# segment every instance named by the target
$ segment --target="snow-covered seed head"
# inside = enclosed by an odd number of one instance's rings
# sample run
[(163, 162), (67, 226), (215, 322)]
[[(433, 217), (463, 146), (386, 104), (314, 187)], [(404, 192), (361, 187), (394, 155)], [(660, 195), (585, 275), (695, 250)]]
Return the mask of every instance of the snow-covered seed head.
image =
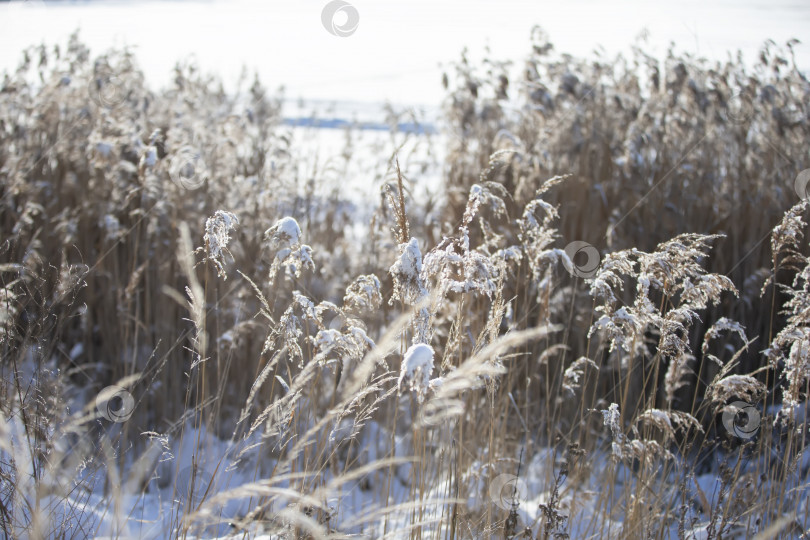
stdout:
[(418, 242), (414, 237), (408, 243), (404, 243), (399, 246), (401, 254), (389, 270), (394, 279), (394, 291), (391, 301), (400, 299), (407, 304), (414, 305), (428, 294), (421, 276), (422, 270), (422, 257)]
[(717, 403), (722, 403), (736, 397), (752, 402), (757, 401), (766, 391), (765, 385), (754, 377), (749, 375), (733, 374), (713, 381), (708, 388), (707, 396), (713, 401)]
[(283, 217), (270, 228), (265, 231), (265, 238), (276, 253), (271, 272), (271, 279), (281, 264), (286, 264), (288, 269), (298, 278), (302, 269), (307, 268), (314, 269), (314, 263), (312, 259), (312, 248), (308, 245), (301, 243), (302, 235), (301, 230), (296, 220), (291, 217)]
[(15, 325), (13, 323), (17, 316), (18, 311), (17, 306), (17, 296), (10, 287), (4, 287), (0, 289), (0, 344), (2, 344), (14, 336)]
[(574, 393), (580, 386), (580, 378), (584, 375), (586, 367), (589, 365), (598, 370), (597, 364), (587, 357), (581, 357), (574, 361), (564, 372), (562, 385), (564, 390), (570, 393)]
[(279, 249), (286, 247), (291, 248), (300, 243), (301, 235), (301, 230), (296, 220), (291, 217), (284, 217), (277, 221), (276, 224), (265, 232), (265, 236), (269, 241), (273, 242), (275, 247)]
[(607, 410), (601, 410), (603, 417), (603, 424), (610, 429), (613, 441), (612, 444), (612, 453), (615, 458), (621, 459), (624, 454), (622, 448), (622, 443), (624, 442), (624, 438), (621, 425), (621, 416), (617, 403), (612, 403)]
[(372, 274), (358, 276), (347, 288), (344, 298), (344, 308), (348, 311), (355, 314), (369, 313), (378, 310), (382, 302), (381, 285), (379, 279)]
[(618, 408), (618, 404), (612, 403), (608, 409), (601, 411), (603, 418), (603, 424), (610, 429), (614, 439), (622, 439), (622, 431), (620, 421), (621, 416)]
[(418, 343), (411, 346), (406, 352), (402, 362), (398, 386), (400, 393), (404, 383), (408, 383), (410, 390), (416, 391), (419, 401), (422, 401), (430, 385), (430, 379), (434, 364), (434, 351), (430, 345), (422, 343)]
[(217, 210), (215, 214), (206, 220), (205, 231), (204, 235), (206, 259), (215, 265), (219, 277), (227, 278), (224, 268), (224, 257), (225, 253), (230, 254), (227, 247), (230, 240), (229, 232), (234, 229), (238, 223), (238, 219), (233, 213), (221, 210)]

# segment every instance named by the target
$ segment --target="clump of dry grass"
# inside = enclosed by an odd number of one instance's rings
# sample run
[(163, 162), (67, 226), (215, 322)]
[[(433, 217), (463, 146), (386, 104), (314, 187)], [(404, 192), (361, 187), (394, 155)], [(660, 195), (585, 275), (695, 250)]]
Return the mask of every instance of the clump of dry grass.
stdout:
[[(64, 52), (40, 49), (36, 67), (29, 54), (0, 92), (0, 345), (3, 350), (0, 424), (0, 522), (6, 535), (81, 535), (100, 526), (99, 517), (81, 512), (99, 483), (109, 494), (110, 534), (124, 534), (128, 521), (127, 497), (172, 488), (166, 536), (273, 534), (285, 538), (331, 538), (354, 534), (377, 538), (592, 537), (620, 538), (774, 536), (808, 526), (806, 442), (808, 382), (808, 263), (803, 242), (805, 201), (786, 209), (789, 196), (767, 186), (763, 171), (784, 176), (802, 159), (808, 82), (768, 45), (753, 77), (738, 63), (708, 67), (704, 61), (670, 54), (663, 70), (639, 48), (630, 66), (624, 59), (590, 61), (555, 56), (540, 32), (535, 34), (515, 115), (504, 112), (510, 86), (503, 63), (489, 62), (491, 76), (481, 79), (463, 59), (447, 108), (451, 145), (440, 225), (429, 222), (441, 204), (409, 196), (410, 179), (393, 156), (367, 244), (354, 247), (345, 233), (314, 214), (340, 218), (343, 200), (315, 198), (311, 179), (301, 186), (280, 119), (280, 105), (256, 82), (239, 96), (227, 96), (191, 66), (178, 65), (175, 86), (157, 94), (146, 87), (130, 53), (114, 52), (94, 61), (75, 37)], [(110, 383), (133, 397), (125, 422), (109, 422), (93, 400)], [(599, 269), (581, 274), (564, 245), (583, 239), (598, 245)], [(489, 490), (505, 476), (514, 488), (507, 507)], [(761, 298), (752, 296), (747, 276), (768, 274)], [(360, 509), (346, 495), (359, 492), (373, 505)], [(756, 243), (765, 231), (772, 237), (770, 255)], [(704, 490), (706, 472), (719, 481), (715, 494)], [(192, 467), (180, 471), (179, 449), (186, 449)], [(222, 456), (211, 450), (214, 439), (228, 441)], [(763, 139), (779, 140), (781, 152), (771, 152)], [(694, 185), (709, 186), (687, 202)], [(233, 474), (249, 480), (228, 486)]]

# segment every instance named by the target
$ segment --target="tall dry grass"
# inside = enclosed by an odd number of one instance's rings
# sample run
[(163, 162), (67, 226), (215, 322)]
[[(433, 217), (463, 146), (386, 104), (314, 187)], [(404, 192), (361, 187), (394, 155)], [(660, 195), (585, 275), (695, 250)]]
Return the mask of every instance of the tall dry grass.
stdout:
[[(191, 65), (178, 65), (174, 85), (158, 93), (147, 88), (130, 52), (114, 51), (95, 60), (75, 36), (65, 49), (32, 48), (0, 90), (0, 201), (3, 359), (0, 523), (6, 536), (126, 535), (133, 521), (127, 498), (170, 487), (174, 494), (157, 525), (167, 537), (275, 534), (280, 537), (539, 538), (789, 538), (808, 530), (806, 403), (810, 372), (807, 343), (807, 252), (803, 237), (807, 204), (794, 189), (794, 178), (807, 167), (808, 81), (775, 45), (767, 43), (753, 72), (737, 60), (720, 65), (672, 52), (661, 67), (639, 47), (633, 58), (584, 60), (556, 54), (538, 29), (521, 80), (510, 82), (505, 63), (489, 59), (480, 71), (462, 58), (449, 85), (446, 116), (449, 144), (443, 200), (419, 201), (410, 195), (418, 179), (394, 157), (404, 142), (393, 135), (378, 205), (361, 243), (348, 234), (352, 210), (337, 188), (326, 198), (316, 189), (331, 173), (299, 161), (281, 120), (281, 102), (256, 81), (230, 96)], [(594, 245), (600, 266), (588, 270), (565, 246), (576, 240)], [(109, 518), (100, 519), (84, 507), (98, 491), (108, 494)], [(114, 384), (133, 400), (108, 406), (103, 388)], [(371, 507), (351, 506), (351, 494), (362, 493)], [(223, 455), (211, 450), (214, 439), (231, 441)], [(707, 493), (705, 475), (718, 479)], [(234, 475), (249, 480), (230, 487)]]

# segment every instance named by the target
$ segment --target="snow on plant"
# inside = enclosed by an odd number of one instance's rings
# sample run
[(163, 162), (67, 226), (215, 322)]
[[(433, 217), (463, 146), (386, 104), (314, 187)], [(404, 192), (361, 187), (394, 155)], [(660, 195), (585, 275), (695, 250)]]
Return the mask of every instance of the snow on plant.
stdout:
[[(691, 506), (689, 491), (643, 465), (667, 453), (680, 431), (698, 429), (695, 419), (672, 410), (683, 387), (694, 379), (698, 314), (730, 288), (722, 278), (701, 272), (706, 252), (689, 237), (679, 237), (648, 254), (632, 249), (606, 256), (590, 286), (598, 310), (593, 327), (616, 357), (632, 358), (633, 372), (607, 369), (591, 392), (580, 391), (602, 351), (591, 349), (579, 329), (594, 313), (576, 287), (553, 287), (556, 263), (568, 256), (553, 246), (559, 230), (606, 232), (608, 245), (632, 246), (686, 226), (730, 230), (729, 245), (754, 245), (786, 200), (778, 176), (801, 159), (807, 126), (795, 115), (805, 109), (808, 82), (793, 74), (757, 88), (762, 69), (749, 75), (721, 66), (710, 76), (694, 61), (671, 57), (652, 81), (618, 63), (544, 60), (548, 45), (536, 42), (522, 82), (509, 88), (507, 78), (465, 77), (448, 110), (462, 137), (451, 137), (445, 205), (431, 201), (429, 222), (412, 199), (413, 230), (406, 219), (402, 174), (395, 199), (397, 260), (382, 266), (326, 235), (313, 238), (330, 264), (306, 283), (313, 295), (250, 280), (268, 271), (259, 257), (245, 259), (243, 270), (271, 327), (263, 353), (260, 340), (234, 337), (261, 326), (241, 291), (212, 305), (196, 278), (190, 240), (181, 244), (194, 337), (196, 363), (168, 362), (159, 379), (142, 378), (142, 391), (173, 390), (151, 412), (173, 425), (196, 413), (208, 433), (222, 433), (247, 373), (257, 373), (237, 421), (236, 442), (250, 417), (249, 434), (264, 428), (262, 441), (222, 460), (230, 469), (255, 452), (276, 462), (249, 464), (254, 482), (239, 493), (214, 493), (222, 518), (248, 536), (263, 526), (266, 533), (323, 537), (392, 531), (415, 535), (498, 536), (498, 523), (468, 507), (428, 507), (434, 494), (476, 498), (482, 491), (462, 486), (478, 463), (490, 468), (516, 456), (513, 447), (559, 427), (590, 444), (588, 418), (567, 414), (570, 400), (542, 394), (542, 387), (582, 393), (584, 412), (608, 397), (629, 405), (620, 413), (616, 403), (604, 412), (615, 455), (629, 466), (621, 479), (598, 466), (572, 471), (562, 503), (572, 505), (567, 530), (547, 524), (556, 511), (554, 495), (539, 506), (548, 519), (532, 537), (612, 531), (613, 536), (671, 536), (675, 505)], [(176, 266), (159, 247), (174, 243), (178, 223), (206, 223), (204, 254), (224, 279), (232, 226), (209, 206), (215, 199), (236, 210), (249, 254), (259, 254), (264, 215), (284, 216), (294, 208), (317, 218), (330, 213), (316, 198), (301, 199), (281, 181), (299, 167), (280, 131), (280, 106), (267, 101), (258, 82), (250, 90), (252, 106), (245, 107), (179, 66), (171, 91), (148, 93), (134, 69), (126, 79), (126, 102), (115, 108), (86, 107), (87, 54), (74, 44), (55, 59), (44, 47), (25, 60), (41, 77), (24, 69), (3, 82), (0, 129), (4, 228), (0, 258), (0, 344), (10, 361), (34, 341), (63, 367), (97, 357), (109, 358), (110, 374), (153, 369), (127, 350), (173, 343), (187, 329), (178, 316), (154, 307), (165, 287), (177, 287)], [(806, 400), (809, 340), (807, 276), (799, 276), (789, 290), (783, 318), (773, 317), (774, 339), (767, 352), (775, 376), (765, 379), (784, 400), (783, 412), (793, 416)], [(748, 342), (741, 325), (721, 318), (704, 336), (701, 377), (720, 369), (706, 395), (688, 396), (699, 412), (708, 403), (761, 396), (760, 376), (733, 374)], [(31, 392), (13, 391), (26, 366), (7, 370), (1, 418), (32, 418), (15, 424), (36, 443), (25, 463), (48, 449), (48, 417), (59, 420), (66, 407), (40, 407), (42, 373), (39, 361)], [(297, 221), (286, 216), (268, 230), (272, 281), (315, 266)], [(746, 505), (747, 537), (759, 534), (783, 513), (797, 519), (792, 486), (768, 470), (757, 504)], [(795, 206), (772, 232), (773, 271), (808, 267), (800, 255), (807, 202)], [(0, 477), (12, 479), (0, 503), (24, 523), (49, 487), (47, 475), (28, 474), (15, 485), (14, 466), (0, 459)], [(522, 347), (509, 356), (488, 349), (489, 345), (550, 319), (570, 322), (564, 337)], [(725, 79), (757, 96), (756, 126), (721, 126), (714, 121), (732, 91)], [(416, 391), (424, 427), (451, 417), (446, 430), (423, 437), (416, 417), (410, 441), (402, 438), (392, 394)], [(554, 202), (588, 201), (589, 212), (564, 212), (544, 194), (555, 178), (534, 191), (545, 174), (573, 170), (577, 184), (560, 190)], [(416, 332), (402, 372), (391, 373), (385, 362), (409, 316)], [(420, 456), (400, 490), (397, 473), (368, 475), (374, 459), (409, 457)], [(389, 266), (406, 314), (379, 310), (383, 300), (380, 278)], [(217, 532), (202, 522), (214, 505), (190, 515), (186, 504), (167, 514), (201, 526), (197, 531), (173, 530), (173, 535), (209, 536)], [(666, 218), (669, 207), (685, 214), (675, 227), (665, 221), (647, 224), (629, 194), (650, 192), (644, 205)], [(729, 361), (710, 347), (724, 331), (737, 334), (745, 345)], [(652, 192), (647, 185), (661, 163), (678, 163), (684, 180), (669, 178)], [(65, 513), (64, 531), (101, 530), (83, 523), (84, 505), (78, 501)], [(702, 142), (713, 147), (682, 156), (683, 142), (694, 132), (718, 134)], [(208, 334), (234, 346), (203, 365)], [(459, 217), (462, 225), (432, 247), (418, 242)], [(97, 255), (99, 240), (118, 244), (109, 256), (87, 262), (90, 273), (70, 262)], [(734, 275), (754, 277), (763, 256), (755, 250)], [(756, 219), (730, 225), (737, 203), (753, 205)], [(695, 457), (712, 451), (709, 440), (678, 439)], [(517, 473), (542, 489), (543, 471), (517, 463)], [(736, 514), (732, 504), (701, 504), (711, 517)], [(165, 180), (195, 187), (211, 176), (207, 191), (191, 197)], [(81, 281), (122, 295), (73, 294)], [(331, 513), (323, 486), (336, 487), (348, 483)], [(764, 430), (753, 452), (776, 450), (777, 440)], [(260, 504), (238, 510), (227, 498), (246, 494)], [(371, 483), (358, 498), (343, 498), (357, 479)], [(50, 289), (84, 303), (83, 312), (51, 296)], [(761, 136), (780, 141), (781, 152), (762, 152)], [(675, 476), (696, 474), (691, 458), (674, 467)], [(803, 451), (804, 437), (780, 447), (795, 456)], [(802, 471), (782, 453), (788, 474), (799, 482)], [(101, 481), (117, 499), (115, 469)], [(429, 345), (437, 347), (430, 364), (415, 361)], [(515, 511), (502, 532), (511, 538), (518, 531)], [(157, 130), (144, 141), (144, 126), (167, 126), (166, 138)], [(457, 212), (454, 195), (468, 190), (466, 207)], [(682, 203), (699, 183), (709, 194)], [(443, 359), (442, 378), (429, 379), (437, 358)], [(78, 137), (58, 137), (64, 125), (76, 126)], [(608, 484), (597, 503), (591, 494), (594, 483)], [(518, 518), (531, 525), (531, 510), (524, 506)], [(762, 315), (751, 297), (749, 321)], [(126, 226), (147, 218), (129, 239)], [(513, 111), (502, 106), (516, 99), (526, 101)], [(178, 391), (174, 381), (188, 383), (189, 393)], [(771, 66), (792, 74), (789, 62)], [(354, 517), (375, 516), (368, 527)], [(463, 433), (461, 452), (451, 445)], [(740, 481), (726, 492), (744, 492)], [(38, 528), (21, 525), (19, 536)]]
[(370, 314), (376, 312), (380, 307), (382, 303), (381, 286), (379, 279), (372, 274), (358, 276), (347, 288), (343, 299), (344, 305), (344, 310), (348, 313), (358, 315), (367, 313)]
[[(744, 342), (742, 347), (735, 352), (729, 360), (724, 363), (718, 358), (707, 355), (709, 359), (721, 366), (719, 371), (708, 385), (705, 396), (708, 402), (716, 404), (715, 413), (719, 410), (728, 411), (734, 404), (725, 404), (732, 400), (743, 400), (751, 404), (762, 398), (766, 392), (766, 386), (752, 375), (731, 374), (732, 370), (737, 367), (739, 358), (749, 347), (753, 340), (747, 340), (742, 329), (732, 321), (722, 320), (707, 331), (706, 336), (715, 336), (721, 330), (729, 329), (739, 334)], [(708, 347), (704, 345), (704, 354)]]
[[(473, 292), (483, 293), (491, 298), (496, 289), (496, 282), (502, 277), (507, 262), (520, 260), (521, 254), (517, 246), (498, 251), (493, 255), (489, 254), (487, 242), (477, 249), (472, 249), (470, 243), (470, 227), (483, 203), (495, 217), (505, 216), (505, 202), (488, 188), (476, 184), (471, 187), (462, 222), (455, 237), (445, 238), (425, 256), (423, 278), (426, 283), (435, 277), (437, 296), (442, 299), (448, 292), (464, 293)], [(491, 230), (486, 220), (479, 218), (483, 232)], [(490, 242), (496, 240), (490, 237)]]
[(270, 272), (271, 283), (279, 269), (284, 266), (298, 279), (303, 269), (314, 270), (314, 264), (311, 257), (313, 248), (301, 242), (302, 233), (296, 220), (291, 217), (284, 217), (278, 221), (270, 228), (265, 231), (265, 238), (269, 243), (271, 248), (276, 252)]
[[(631, 258), (636, 254), (634, 249), (609, 253), (603, 257), (598, 272), (590, 281), (590, 294), (595, 298), (602, 301), (604, 307), (599, 311), (607, 311), (614, 312), (613, 307), (618, 301), (616, 293), (624, 291), (625, 277), (635, 275), (636, 262)], [(624, 343), (615, 343), (611, 346), (622, 345)]]
[(580, 386), (579, 381), (584, 374), (586, 367), (589, 365), (597, 370), (599, 369), (596, 363), (592, 360), (586, 357), (581, 357), (574, 361), (564, 372), (562, 386), (564, 390), (570, 394), (574, 394), (576, 390)]
[(675, 400), (675, 394), (681, 388), (687, 386), (689, 376), (694, 375), (694, 371), (691, 369), (690, 364), (695, 361), (695, 356), (685, 352), (684, 353), (671, 358), (664, 380), (664, 394), (668, 405), (672, 406)]
[(292, 359), (297, 359), (299, 367), (303, 367), (304, 354), (299, 341), (303, 331), (304, 324), (317, 321), (315, 307), (312, 301), (298, 291), (293, 291), (293, 300), (280, 318), (278, 324), (266, 339), (262, 353), (273, 350), (277, 341), (280, 340), (282, 346), (286, 347)]
[(612, 438), (612, 453), (614, 457), (621, 458), (622, 454), (621, 444), (624, 442), (624, 435), (621, 424), (621, 415), (617, 403), (612, 403), (607, 409), (601, 410), (603, 418), (603, 425), (609, 428)]
[(783, 404), (786, 409), (784, 414), (788, 414), (795, 408), (799, 406), (803, 392), (806, 391), (806, 381), (810, 380), (810, 327), (801, 327), (791, 336), (792, 340), (784, 371), (788, 383), (783, 392)]
[[(769, 347), (764, 352), (772, 368), (776, 368), (783, 364), (786, 383), (783, 389), (783, 406), (778, 418), (786, 421), (800, 405), (807, 381), (810, 381), (810, 301), (810, 259), (799, 252), (799, 242), (803, 237), (805, 224), (801, 217), (808, 207), (808, 200), (804, 199), (786, 212), (783, 218), (773, 231), (771, 239), (775, 272), (777, 265), (798, 270), (791, 285), (782, 287), (789, 298), (784, 304), (783, 313), (788, 316), (785, 326), (775, 337)], [(785, 257), (779, 260), (784, 253)]]
[(437, 285), (437, 294), (444, 297), (448, 292), (465, 293), (476, 291), (491, 297), (496, 288), (495, 281), (501, 272), (491, 258), (477, 251), (469, 251), (459, 254), (456, 250), (457, 244), (448, 239), (426, 255), (423, 275), (427, 278), (432, 275), (438, 276)]
[[(344, 332), (331, 329), (319, 330), (314, 339), (317, 353), (312, 361), (325, 361), (328, 356), (335, 355), (341, 366), (341, 382), (349, 380), (353, 368), (375, 344), (368, 336), (361, 322), (353, 319), (353, 324), (349, 324)], [(338, 392), (342, 389), (343, 385), (339, 385)]]
[(398, 387), (400, 394), (404, 385), (408, 384), (409, 389), (417, 393), (417, 399), (421, 402), (423, 401), (426, 393), (430, 387), (431, 376), (434, 366), (434, 350), (430, 345), (422, 343), (418, 343), (410, 346), (406, 352), (402, 361), (400, 375), (398, 382)]
[(729, 400), (733, 398), (739, 398), (751, 403), (758, 401), (765, 392), (766, 388), (765, 385), (754, 377), (749, 375), (733, 374), (722, 377), (719, 377), (711, 383), (707, 392), (707, 396), (711, 401), (721, 403)]
[(423, 267), (422, 258), (417, 239), (412, 238), (407, 242), (399, 246), (400, 255), (389, 270), (393, 278), (394, 291), (389, 302), (392, 306), (394, 301), (399, 300), (405, 304), (413, 306), (419, 303), (428, 293), (421, 276)]
[[(787, 420), (800, 405), (806, 388), (806, 382), (810, 380), (810, 300), (810, 259), (799, 252), (799, 241), (803, 238), (805, 224), (801, 216), (808, 208), (808, 200), (805, 199), (786, 212), (781, 222), (774, 228), (771, 241), (775, 271), (777, 265), (798, 270), (791, 285), (782, 287), (788, 297), (782, 312), (788, 317), (785, 326), (776, 336), (765, 352), (772, 368), (783, 364), (786, 383), (782, 390), (783, 407), (779, 415), (781, 420)], [(780, 261), (779, 256), (786, 254)]]
[(0, 344), (9, 341), (14, 337), (14, 322), (16, 318), (18, 310), (18, 296), (13, 290), (12, 285), (16, 285), (16, 279), (12, 283), (0, 288)]
[(301, 230), (296, 220), (291, 217), (285, 217), (277, 221), (273, 227), (268, 230), (265, 234), (271, 237), (276, 242), (278, 246), (286, 246), (291, 247), (300, 244), (301, 236)]
[[(783, 253), (788, 255), (787, 263), (799, 262), (794, 257), (797, 253), (801, 241), (804, 235), (804, 229), (806, 225), (802, 216), (807, 209), (810, 202), (808, 199), (803, 199), (785, 212), (782, 219), (773, 229), (771, 233), (771, 252), (775, 264)], [(768, 282), (764, 285), (767, 286)]]
[[(620, 348), (631, 353), (631, 347), (635, 346), (634, 352), (640, 354), (644, 351), (640, 347), (641, 336), (643, 332), (643, 327), (639, 320), (634, 315), (631, 308), (622, 306), (618, 309), (609, 313), (608, 315), (603, 315), (595, 321), (590, 330), (589, 336), (598, 331), (610, 341), (609, 352), (613, 353), (615, 349)], [(603, 306), (597, 306), (597, 311), (606, 311)]]
[(629, 461), (636, 460), (647, 465), (653, 465), (656, 459), (673, 460), (674, 456), (669, 450), (656, 440), (652, 439), (634, 439), (623, 445), (621, 449), (621, 458)]
[(461, 237), (461, 247), (464, 252), (470, 252), (469, 226), (477, 215), (482, 204), (486, 206), (494, 216), (506, 216), (506, 207), (502, 198), (494, 194), (492, 190), (498, 185), (495, 183), (489, 183), (485, 186), (475, 184), (471, 186), (467, 205), (465, 209), (459, 230)]
[[(735, 361), (751, 342), (747, 338), (744, 328), (737, 322), (724, 317), (719, 319), (708, 329), (704, 335), (702, 347), (702, 353), (704, 358), (713, 362), (721, 367), (721, 371), (716, 378), (715, 382), (719, 381), (736, 365)], [(696, 359), (692, 354), (685, 352), (670, 359), (670, 364), (666, 372), (664, 386), (667, 403), (671, 406), (674, 400), (676, 391), (687, 384), (687, 377), (695, 374), (688, 365)], [(710, 342), (718, 337), (725, 331), (736, 333), (742, 339), (744, 347), (736, 352), (730, 361), (726, 363), (716, 356), (708, 353)], [(718, 388), (719, 395), (729, 396), (729, 388)]]
[[(505, 216), (505, 202), (488, 188), (474, 184), (471, 189), (464, 215), (456, 236), (444, 239), (422, 258), (416, 239), (411, 238), (409, 242), (399, 245), (400, 255), (389, 270), (394, 279), (394, 292), (390, 303), (398, 299), (407, 305), (419, 307), (414, 317), (414, 343), (429, 343), (433, 332), (432, 320), (448, 293), (482, 293), (491, 299), (497, 288), (497, 282), (502, 279), (508, 263), (520, 260), (521, 254), (517, 246), (499, 250), (490, 255), (488, 242), (476, 249), (471, 249), (469, 228), (482, 204), (497, 216)], [(482, 231), (491, 231), (485, 220), (480, 219)], [(493, 234), (489, 242), (496, 241)]]
[[(668, 357), (676, 357), (689, 351), (688, 330), (692, 322), (700, 319), (696, 311), (704, 309), (711, 303), (718, 303), (722, 292), (729, 291), (737, 296), (738, 292), (729, 278), (718, 274), (706, 274), (699, 262), (708, 256), (707, 247), (710, 241), (720, 237), (716, 235), (683, 234), (659, 245), (654, 253), (640, 256), (639, 287), (636, 306), (649, 322), (658, 327), (661, 333), (658, 345), (659, 354)], [(654, 287), (678, 305), (664, 313), (657, 310), (649, 297), (650, 287)]]
[(720, 366), (724, 363), (715, 356), (708, 353), (710, 341), (719, 337), (721, 332), (726, 331), (735, 333), (741, 338), (744, 343), (748, 343), (748, 339), (746, 335), (744, 327), (736, 321), (731, 320), (725, 317), (721, 317), (708, 329), (704, 335), (702, 348), (702, 352), (705, 357)]
[[(624, 460), (632, 461), (637, 460), (642, 463), (650, 465), (660, 458), (667, 460), (674, 459), (673, 455), (665, 446), (674, 439), (676, 427), (683, 430), (694, 429), (703, 431), (698, 421), (689, 414), (676, 411), (665, 411), (657, 409), (648, 409), (636, 417), (635, 423), (630, 427), (635, 439), (628, 439), (624, 434), (621, 423), (621, 415), (617, 403), (612, 403), (607, 410), (601, 410), (604, 426), (608, 427), (611, 433), (612, 441), (612, 458), (617, 461)], [(649, 424), (659, 429), (663, 435), (663, 444), (657, 440), (641, 437), (637, 427), (638, 423)]]
[(569, 175), (554, 177), (548, 180), (536, 191), (534, 199), (530, 200), (525, 206), (521, 217), (517, 222), (520, 231), (518, 237), (532, 273), (533, 279), (538, 286), (538, 299), (542, 296), (550, 285), (549, 273), (555, 264), (567, 256), (563, 250), (555, 248), (550, 248), (557, 236), (557, 230), (551, 226), (552, 222), (559, 218), (557, 208), (542, 199), (542, 195), (552, 187), (564, 181)]
[[(708, 304), (719, 302), (722, 292), (729, 291), (737, 296), (737, 290), (726, 276), (705, 273), (699, 262), (706, 257), (708, 243), (719, 236), (712, 235), (683, 234), (658, 245), (654, 252), (646, 253), (634, 248), (607, 255), (594, 278), (590, 279), (591, 293), (600, 303), (594, 309), (602, 314), (592, 326), (589, 335), (599, 332), (610, 341), (610, 353), (618, 347), (636, 356), (647, 355), (644, 334), (652, 329), (659, 334), (657, 354), (672, 361), (668, 367), (676, 371), (669, 376), (672, 391), (685, 372), (684, 363), (691, 352), (689, 345), (689, 330), (693, 322), (699, 320), (698, 311), (706, 308)], [(636, 296), (632, 305), (617, 307), (619, 291), (623, 291), (625, 280), (633, 278), (636, 282)], [(666, 299), (657, 307), (651, 296), (654, 290)]]
[[(311, 340), (317, 352), (313, 358), (313, 362), (327, 363), (340, 362), (342, 371), (341, 382), (349, 379), (349, 375), (354, 367), (376, 343), (368, 337), (365, 323), (361, 320), (348, 314), (332, 303), (323, 301), (315, 309), (315, 324), (320, 328)], [(330, 326), (336, 326), (332, 328), (326, 328), (323, 323), (326, 312), (331, 312), (336, 314)]]
[[(664, 410), (653, 408), (646, 410), (636, 417), (636, 424), (644, 423), (652, 425), (659, 429), (664, 434), (666, 442), (674, 440), (675, 436), (675, 430), (679, 429), (686, 431), (693, 429), (703, 433), (703, 428), (695, 417), (688, 413), (672, 410)], [(634, 430), (637, 434), (637, 429), (635, 425)]]
[[(460, 293), (481, 292), (491, 299), (497, 288), (496, 282), (502, 279), (507, 263), (519, 261), (522, 255), (518, 245), (498, 250), (493, 254), (489, 254), (489, 245), (497, 240), (486, 220), (480, 218), (481, 227), (486, 236), (484, 244), (473, 250), (470, 244), (470, 227), (483, 203), (495, 217), (505, 216), (505, 203), (487, 187), (472, 185), (461, 224), (455, 237), (445, 238), (425, 256), (422, 278), (424, 283), (435, 283), (435, 294), (438, 299), (444, 298), (449, 292)], [(437, 308), (434, 304), (433, 311)]]
[(218, 276), (227, 279), (227, 275), (224, 268), (225, 260), (225, 254), (231, 255), (227, 247), (230, 241), (230, 233), (236, 226), (239, 222), (237, 217), (233, 213), (221, 210), (217, 210), (213, 216), (209, 217), (206, 221), (204, 239), (205, 245), (197, 250), (205, 251), (205, 260), (210, 261), (216, 267)]
[(666, 411), (663, 411), (659, 409), (648, 409), (636, 417), (636, 423), (647, 423), (654, 426), (664, 433), (664, 434), (668, 439), (674, 437), (674, 430), (669, 416)]
[(405, 305), (417, 308), (411, 323), (414, 330), (413, 343), (429, 343), (431, 338), (431, 326), (430, 322), (431, 316), (427, 306), (428, 298), (428, 291), (422, 276), (423, 272), (422, 257), (416, 238), (411, 238), (407, 243), (399, 244), (400, 255), (389, 270), (393, 278), (394, 291), (388, 304), (393, 304), (394, 300), (399, 300)]

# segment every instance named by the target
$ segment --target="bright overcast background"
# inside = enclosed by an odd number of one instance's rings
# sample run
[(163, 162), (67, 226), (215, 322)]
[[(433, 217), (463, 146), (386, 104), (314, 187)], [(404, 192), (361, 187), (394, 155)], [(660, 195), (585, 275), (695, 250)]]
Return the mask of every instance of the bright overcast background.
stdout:
[[(151, 85), (167, 85), (175, 61), (193, 56), (204, 71), (218, 74), (231, 89), (243, 66), (256, 71), (271, 89), (283, 84), (289, 98), (437, 106), (442, 96), (440, 66), (458, 58), (463, 47), (468, 47), (473, 58), (479, 58), (488, 44), (495, 58), (521, 60), (528, 50), (531, 27), (538, 23), (548, 32), (557, 50), (587, 56), (598, 47), (612, 55), (627, 48), (645, 28), (649, 33), (650, 49), (662, 56), (671, 41), (681, 50), (716, 59), (725, 57), (727, 50), (742, 50), (747, 60), (753, 61), (762, 43), (769, 38), (781, 44), (791, 37), (802, 39), (810, 25), (810, 4), (807, 0), (658, 2), (642, 0), (608, 2), (600, 0), (549, 1), (520, 1), (350, 0), (359, 15), (359, 24), (352, 36), (340, 37), (329, 34), (320, 21), (326, 0), (183, 0), (181, 1), (36, 1), (0, 3), (0, 71), (15, 67), (25, 46), (42, 42), (62, 44), (75, 28), (95, 54), (113, 45), (132, 45)], [(802, 70), (810, 69), (810, 45), (797, 46), (797, 62)]]

